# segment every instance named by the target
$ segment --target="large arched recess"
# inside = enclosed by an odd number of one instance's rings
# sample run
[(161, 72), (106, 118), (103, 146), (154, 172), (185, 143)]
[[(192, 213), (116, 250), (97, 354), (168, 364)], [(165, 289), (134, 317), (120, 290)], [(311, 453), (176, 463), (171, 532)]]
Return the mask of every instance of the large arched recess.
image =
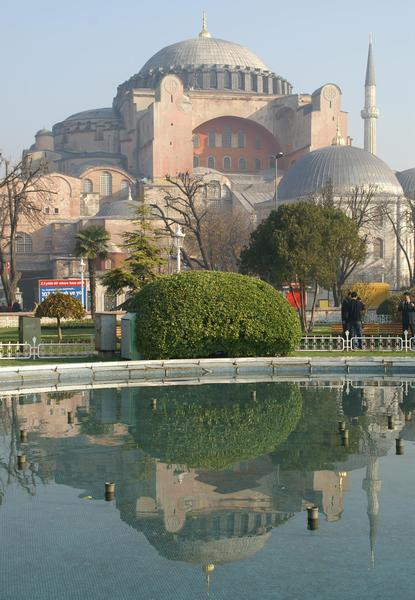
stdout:
[(219, 171), (226, 172), (239, 172), (254, 173), (272, 167), (274, 162), (271, 157), (282, 150), (278, 140), (263, 126), (251, 120), (232, 116), (223, 116), (205, 122), (193, 130), (193, 140), (194, 166), (207, 167), (212, 167)]

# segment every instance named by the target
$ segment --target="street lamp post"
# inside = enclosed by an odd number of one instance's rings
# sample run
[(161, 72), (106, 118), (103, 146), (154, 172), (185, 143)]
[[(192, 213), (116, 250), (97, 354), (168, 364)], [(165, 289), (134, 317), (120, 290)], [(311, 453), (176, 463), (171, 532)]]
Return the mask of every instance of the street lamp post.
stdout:
[(177, 273), (180, 273), (181, 269), (181, 250), (183, 246), (185, 235), (185, 233), (183, 232), (180, 224), (178, 224), (177, 223), (175, 232), (172, 236), (174, 241), (175, 248), (177, 249)]
[(278, 159), (282, 158), (285, 155), (281, 152), (277, 153), (271, 157), (275, 160), (275, 188), (274, 192), (275, 206), (275, 210), (278, 210)]
[(85, 309), (84, 296), (84, 275), (85, 263), (82, 257), (81, 256), (80, 264), (81, 284), (81, 301), (82, 307), (84, 307)]

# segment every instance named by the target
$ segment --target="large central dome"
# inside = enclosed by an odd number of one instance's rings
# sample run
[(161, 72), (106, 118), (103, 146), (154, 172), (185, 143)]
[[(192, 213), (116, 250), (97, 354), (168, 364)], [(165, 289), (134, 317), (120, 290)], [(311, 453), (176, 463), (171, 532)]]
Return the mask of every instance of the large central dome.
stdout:
[(211, 37), (206, 28), (206, 23), (204, 18), (202, 30), (198, 37), (193, 38), (172, 44), (161, 49), (146, 62), (139, 72), (119, 87), (120, 94), (130, 89), (141, 88), (155, 89), (166, 74), (174, 74), (180, 77), (186, 90), (231, 90), (239, 93), (279, 95), (287, 95), (292, 93), (292, 86), (288, 81), (272, 72), (262, 60), (246, 47), (236, 43)]
[(176, 67), (203, 66), (213, 66), (220, 65), (243, 69), (248, 68), (253, 70), (258, 69), (262, 71), (269, 71), (269, 68), (253, 52), (241, 45), (228, 41), (210, 37), (196, 37), (167, 46), (159, 51), (147, 61), (140, 71), (141, 76), (147, 73), (152, 69), (157, 69), (161, 68), (167, 70)]

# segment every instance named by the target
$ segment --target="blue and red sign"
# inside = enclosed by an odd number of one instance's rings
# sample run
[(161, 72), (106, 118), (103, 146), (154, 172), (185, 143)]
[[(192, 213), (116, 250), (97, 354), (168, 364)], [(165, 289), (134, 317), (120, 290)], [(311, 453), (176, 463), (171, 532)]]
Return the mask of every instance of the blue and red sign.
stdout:
[(87, 289), (87, 281), (79, 279), (43, 279), (39, 281), (39, 301), (40, 303), (48, 296), (57, 292), (68, 294), (77, 299), (86, 307)]

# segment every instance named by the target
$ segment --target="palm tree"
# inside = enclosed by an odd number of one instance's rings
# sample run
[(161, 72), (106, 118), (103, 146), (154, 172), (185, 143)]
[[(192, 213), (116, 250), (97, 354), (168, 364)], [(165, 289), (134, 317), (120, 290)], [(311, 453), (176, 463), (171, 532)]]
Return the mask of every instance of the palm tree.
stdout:
[(102, 226), (89, 226), (79, 231), (75, 236), (76, 242), (75, 251), (75, 255), (87, 259), (88, 269), (90, 282), (91, 302), (91, 315), (94, 319), (96, 310), (96, 259), (105, 260), (108, 256), (108, 242), (110, 239), (110, 235)]

